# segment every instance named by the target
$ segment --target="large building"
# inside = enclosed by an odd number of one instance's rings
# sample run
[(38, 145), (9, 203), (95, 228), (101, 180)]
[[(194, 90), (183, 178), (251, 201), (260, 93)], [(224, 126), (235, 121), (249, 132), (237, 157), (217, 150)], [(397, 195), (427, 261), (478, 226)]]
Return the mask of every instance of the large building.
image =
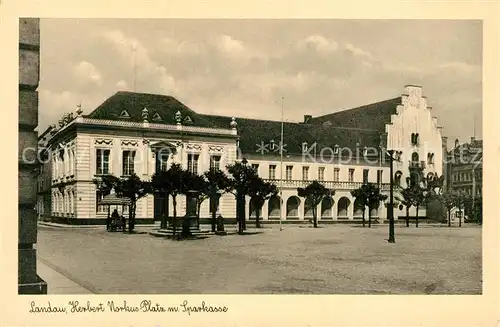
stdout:
[[(347, 222), (362, 218), (362, 211), (350, 192), (366, 182), (378, 183), (383, 192), (389, 193), (390, 174), (386, 150), (395, 150), (394, 179), (397, 191), (408, 183), (418, 183), (429, 174), (443, 175), (443, 159), (446, 152), (444, 139), (420, 86), (407, 85), (402, 95), (383, 101), (318, 117), (305, 114), (303, 122), (283, 124), (283, 157), (279, 156), (282, 122), (274, 121), (200, 114), (169, 96), (118, 91), (88, 115), (82, 115), (82, 111), (55, 130), (48, 144), (51, 155), (52, 220), (67, 223), (103, 223), (106, 213), (96, 204), (104, 195), (97, 190), (94, 180), (104, 174), (127, 176), (134, 172), (147, 181), (158, 169), (166, 169), (173, 162), (181, 163), (185, 168), (200, 174), (215, 165), (224, 169), (226, 165), (243, 158), (256, 168), (260, 176), (281, 186), (281, 195), (270, 199), (263, 205), (262, 216), (264, 222), (301, 222), (312, 216), (312, 207), (297, 196), (297, 188), (306, 186), (311, 180), (318, 180), (335, 191), (334, 196), (323, 201), (318, 208), (320, 222)], [(151, 195), (139, 200), (136, 217), (140, 220), (160, 220), (164, 206), (164, 199)], [(221, 198), (221, 214), (226, 218), (234, 218), (236, 205), (233, 195), (227, 194)], [(372, 211), (372, 216), (383, 222), (387, 212), (382, 205)], [(247, 217), (252, 219), (255, 215), (251, 199), (247, 199)], [(203, 203), (200, 217), (209, 217), (209, 203)], [(176, 211), (182, 215), (186, 204), (181, 200)], [(396, 209), (395, 216), (406, 214)], [(425, 209), (418, 215), (425, 216)]]

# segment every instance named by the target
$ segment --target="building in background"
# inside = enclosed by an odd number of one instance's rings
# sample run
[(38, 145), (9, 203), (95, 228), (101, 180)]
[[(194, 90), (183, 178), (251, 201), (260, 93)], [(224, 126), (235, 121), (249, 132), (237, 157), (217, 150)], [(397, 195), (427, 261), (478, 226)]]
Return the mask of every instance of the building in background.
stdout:
[(52, 208), (51, 203), (52, 191), (51, 182), (52, 184), (51, 175), (51, 169), (52, 167), (49, 152), (47, 149), (48, 142), (54, 133), (55, 126), (51, 124), (38, 138), (38, 153), (41, 163), (39, 174), (37, 177), (37, 212), (38, 220), (45, 220), (50, 217)]
[(40, 164), (37, 157), (38, 152), (37, 147), (38, 138), (35, 129), (38, 124), (38, 92), (40, 65), (40, 38), (39, 19), (31, 18), (19, 19), (19, 131), (18, 184), (19, 188), (18, 219), (18, 290), (19, 294), (47, 294), (47, 284), (37, 275), (36, 262), (37, 255), (35, 245), (37, 241), (37, 215), (36, 211), (37, 199), (37, 177)]
[(457, 139), (453, 148), (448, 154), (448, 190), (460, 191), (468, 195), (474, 199), (482, 197), (482, 171), (483, 149), (483, 144), (482, 140), (476, 140), (475, 137), (471, 137), (471, 141), (468, 143), (460, 144)]
[[(274, 121), (200, 114), (188, 108), (172, 97), (160, 95), (128, 92), (117, 92), (89, 114), (83, 116), (80, 110), (75, 117), (66, 117), (48, 142), (51, 156), (52, 220), (59, 222), (84, 223), (104, 223), (105, 213), (96, 205), (102, 196), (92, 181), (102, 175), (128, 176), (133, 172), (147, 181), (157, 169), (166, 169), (173, 162), (181, 163), (185, 168), (201, 174), (214, 164), (223, 169), (235, 160), (245, 158), (255, 167), (261, 177), (282, 187), (282, 202), (278, 195), (265, 202), (261, 216), (265, 223), (303, 221), (312, 216), (312, 207), (297, 195), (297, 189), (316, 179), (336, 191), (333, 197), (324, 199), (317, 209), (319, 220), (325, 222), (353, 221), (362, 217), (362, 210), (350, 192), (366, 182), (378, 183), (383, 192), (389, 193), (389, 161), (386, 156), (386, 149), (396, 150), (397, 159), (394, 165), (396, 192), (402, 187), (419, 183), (429, 174), (443, 175), (443, 162), (446, 152), (441, 131), (420, 86), (408, 85), (400, 96), (387, 100), (318, 117), (306, 115), (303, 122), (284, 123), (283, 164), (280, 155), (281, 121)], [(152, 195), (140, 200), (137, 209), (138, 220), (160, 220), (165, 200)], [(221, 199), (221, 213), (226, 218), (235, 218), (235, 200), (230, 194)], [(386, 209), (381, 204), (372, 210), (372, 216), (382, 221), (386, 218)], [(247, 199), (246, 216), (252, 219), (255, 215), (252, 199)], [(209, 204), (203, 203), (200, 217), (209, 217)], [(185, 206), (181, 200), (176, 211), (181, 215)], [(405, 212), (396, 210), (395, 215), (405, 216)], [(418, 215), (425, 217), (425, 208)]]

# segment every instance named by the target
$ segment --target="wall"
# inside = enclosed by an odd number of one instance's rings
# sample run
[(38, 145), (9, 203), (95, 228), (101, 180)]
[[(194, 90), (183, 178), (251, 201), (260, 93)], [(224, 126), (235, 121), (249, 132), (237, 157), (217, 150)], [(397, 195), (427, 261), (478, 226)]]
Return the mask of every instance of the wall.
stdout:
[[(402, 186), (405, 186), (406, 177), (409, 177), (409, 162), (412, 158), (412, 153), (416, 152), (419, 156), (419, 161), (425, 161), (424, 177), (429, 172), (436, 172), (440, 177), (443, 173), (443, 150), (441, 129), (437, 124), (437, 120), (432, 115), (432, 108), (427, 105), (427, 100), (422, 94), (422, 88), (419, 86), (414, 86), (410, 85), (405, 87), (405, 92), (402, 96), (402, 105), (397, 107), (397, 114), (391, 116), (391, 124), (386, 124), (387, 140), (387, 148), (402, 152), (401, 161), (395, 162), (394, 169), (395, 172), (399, 170), (403, 173), (402, 178)], [(411, 142), (411, 133), (419, 133), (419, 142), (418, 146), (413, 146)], [(428, 153), (434, 153), (434, 157), (433, 164), (427, 164), (427, 157)]]
[(47, 294), (47, 284), (36, 274), (36, 250), (34, 246), (37, 241), (37, 217), (35, 209), (37, 202), (37, 177), (39, 164), (36, 160), (36, 151), (29, 157), (23, 155), (25, 148), (37, 149), (37, 134), (34, 130), (38, 124), (38, 95), (37, 90), (39, 82), (39, 66), (40, 40), (39, 19), (19, 19), (20, 30), (19, 37), (20, 42), (19, 47), (19, 156), (19, 171), (18, 176), (19, 189), (18, 220), (19, 224), (18, 245), (18, 294)]

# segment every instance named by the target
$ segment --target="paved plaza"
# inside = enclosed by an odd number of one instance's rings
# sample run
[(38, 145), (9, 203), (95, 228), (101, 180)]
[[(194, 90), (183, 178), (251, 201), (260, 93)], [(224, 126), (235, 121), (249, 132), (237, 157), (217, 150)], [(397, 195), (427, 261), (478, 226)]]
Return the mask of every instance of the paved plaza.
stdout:
[[(481, 229), (477, 227), (453, 228), (424, 226), (417, 228), (396, 226), (396, 244), (387, 243), (388, 226), (376, 226), (372, 228), (332, 225), (316, 229), (296, 226), (285, 226), (283, 232), (276, 227), (248, 231), (257, 233), (246, 235), (210, 236), (196, 240), (174, 241), (149, 235), (145, 227), (140, 234), (107, 233), (101, 228), (71, 228), (39, 227), (38, 245), (39, 274), (48, 280), (50, 293), (148, 294), (159, 293), (166, 294), (241, 293), (276, 294), (481, 294), (482, 282)], [(51, 285), (51, 280), (55, 280), (63, 275), (67, 282)]]

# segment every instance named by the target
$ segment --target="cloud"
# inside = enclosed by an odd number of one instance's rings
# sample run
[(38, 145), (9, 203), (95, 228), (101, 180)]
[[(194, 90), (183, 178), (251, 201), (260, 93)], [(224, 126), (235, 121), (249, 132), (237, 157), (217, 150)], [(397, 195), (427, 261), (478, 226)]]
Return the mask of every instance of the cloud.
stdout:
[(105, 40), (111, 44), (120, 57), (124, 64), (132, 68), (135, 73), (134, 77), (136, 81), (137, 91), (141, 91), (152, 93), (162, 93), (175, 94), (175, 78), (169, 73), (165, 67), (151, 58), (150, 50), (143, 45), (138, 39), (125, 35), (121, 30), (112, 30), (106, 32), (102, 35)]
[(245, 50), (245, 47), (242, 41), (235, 39), (228, 35), (220, 35), (213, 38), (212, 42), (216, 49), (225, 54), (231, 56), (238, 56), (243, 54)]
[(130, 90), (130, 89), (126, 81), (122, 80), (119, 80), (116, 84), (116, 88), (119, 90)]
[(101, 86), (103, 82), (102, 77), (100, 72), (93, 64), (86, 61), (82, 61), (73, 67), (73, 74), (76, 79), (77, 83), (83, 86), (90, 84), (98, 86)]
[(304, 39), (297, 41), (297, 49), (300, 51), (313, 51), (324, 54), (328, 54), (338, 50), (339, 46), (338, 43), (333, 40), (324, 37), (320, 35), (311, 35)]
[(356, 47), (353, 45), (349, 43), (347, 43), (346, 45), (345, 43), (345, 48), (348, 52), (349, 51), (355, 56), (363, 57), (367, 59), (372, 59), (373, 57), (371, 53), (363, 50), (360, 48)]

